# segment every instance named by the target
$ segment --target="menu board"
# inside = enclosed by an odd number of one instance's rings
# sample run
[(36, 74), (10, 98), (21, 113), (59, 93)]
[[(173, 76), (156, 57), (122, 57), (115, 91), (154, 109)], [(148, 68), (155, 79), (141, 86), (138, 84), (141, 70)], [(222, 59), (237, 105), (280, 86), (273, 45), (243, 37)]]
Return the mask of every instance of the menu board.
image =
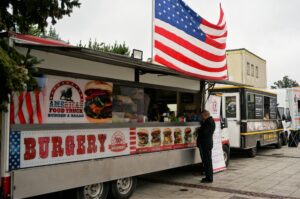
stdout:
[(262, 119), (263, 117), (263, 97), (258, 95), (255, 95), (255, 118), (258, 119)]
[(277, 101), (276, 98), (270, 98), (270, 119), (276, 119), (276, 118), (277, 113), (276, 115), (277, 111), (276, 113), (277, 108), (276, 110), (277, 105)]

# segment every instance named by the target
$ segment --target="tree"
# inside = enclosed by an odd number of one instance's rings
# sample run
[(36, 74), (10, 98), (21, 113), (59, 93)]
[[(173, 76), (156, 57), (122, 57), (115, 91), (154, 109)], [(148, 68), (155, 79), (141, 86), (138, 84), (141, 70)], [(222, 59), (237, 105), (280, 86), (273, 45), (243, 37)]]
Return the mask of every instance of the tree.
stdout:
[(57, 20), (61, 19), (66, 15), (70, 16), (72, 12), (74, 7), (79, 7), (80, 5), (79, 0), (53, 0), (49, 1), (33, 0), (1, 0), (0, 9), (0, 30), (4, 30), (8, 31), (12, 29), (16, 30), (17, 26), (21, 33), (28, 33), (29, 29), (31, 25), (37, 25), (40, 30), (44, 31), (44, 28), (48, 26), (48, 22), (47, 21), (49, 17), (51, 20), (51, 24), (54, 25), (57, 21)]
[(106, 44), (103, 42), (100, 43), (95, 39), (93, 42), (91, 38), (88, 43), (89, 44), (82, 44), (82, 41), (78, 42), (80, 43), (76, 45), (79, 47), (82, 47), (90, 49), (97, 51), (107, 52), (124, 55), (128, 56), (130, 55), (130, 51), (128, 46), (123, 41), (122, 45), (115, 41), (116, 42), (112, 45), (110, 44)]
[(60, 37), (58, 33), (57, 33), (55, 28), (51, 26), (50, 25), (49, 31), (45, 30), (44, 29), (44, 33), (43, 31), (39, 29), (37, 25), (30, 25), (28, 32), (28, 34), (39, 37), (49, 37), (53, 39), (60, 40)]
[[(79, 0), (53, 0), (49, 1), (33, 0), (1, 0), (0, 7), (0, 32), (12, 30), (27, 34), (28, 34), (30, 30), (32, 35), (43, 33), (48, 25), (47, 21), (50, 17), (52, 26), (60, 19), (61, 19), (66, 15), (70, 16), (74, 8), (80, 6)], [(0, 111), (7, 111), (8, 96), (13, 92), (20, 92), (34, 85), (35, 81), (33, 77), (35, 70), (34, 65), (40, 62), (36, 59), (28, 54), (24, 56), (8, 45), (4, 39), (0, 38)], [(59, 37), (55, 30), (51, 30), (50, 36)], [(36, 29), (31, 27), (37, 27)]]
[(273, 83), (274, 85), (271, 86), (272, 89), (281, 88), (289, 88), (299, 86), (299, 83), (296, 81), (292, 79), (287, 76), (284, 76), (282, 80), (279, 80)]

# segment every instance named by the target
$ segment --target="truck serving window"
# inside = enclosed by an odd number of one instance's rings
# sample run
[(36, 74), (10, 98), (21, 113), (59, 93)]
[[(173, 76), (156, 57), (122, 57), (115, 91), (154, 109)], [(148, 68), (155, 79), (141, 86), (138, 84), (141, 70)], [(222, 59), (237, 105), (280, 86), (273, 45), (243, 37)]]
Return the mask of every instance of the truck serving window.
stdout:
[(158, 122), (171, 121), (175, 121), (178, 114), (177, 105), (177, 92), (173, 91), (156, 89), (149, 88), (145, 88), (145, 93), (144, 93), (147, 112), (147, 117), (149, 122)]
[(264, 119), (270, 119), (270, 97), (268, 97), (264, 96)]
[(263, 96), (251, 93), (248, 93), (247, 96), (248, 115), (248, 119), (263, 119)]
[(255, 95), (250, 93), (247, 94), (248, 111), (248, 119), (255, 119)]
[(145, 112), (144, 89), (132, 87), (124, 86), (119, 86), (115, 85), (114, 87), (113, 98), (113, 106), (112, 119), (113, 123), (135, 122), (143, 122), (144, 120)]

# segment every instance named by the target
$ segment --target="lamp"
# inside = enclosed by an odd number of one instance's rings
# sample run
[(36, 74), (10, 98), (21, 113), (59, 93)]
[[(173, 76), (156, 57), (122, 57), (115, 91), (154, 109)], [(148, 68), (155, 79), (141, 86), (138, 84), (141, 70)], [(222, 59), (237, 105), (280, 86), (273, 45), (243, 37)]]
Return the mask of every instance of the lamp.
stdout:
[(135, 49), (134, 50), (133, 48), (131, 57), (135, 59), (142, 60), (143, 58), (143, 51)]

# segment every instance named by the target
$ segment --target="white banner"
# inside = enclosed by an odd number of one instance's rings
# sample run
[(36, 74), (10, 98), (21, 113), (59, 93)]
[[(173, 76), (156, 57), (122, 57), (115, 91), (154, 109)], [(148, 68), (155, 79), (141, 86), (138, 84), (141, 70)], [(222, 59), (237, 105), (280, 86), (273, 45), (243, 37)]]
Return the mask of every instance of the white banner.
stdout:
[(125, 155), (130, 155), (130, 131), (128, 127), (123, 129), (114, 129), (68, 130), (34, 131), (22, 131), (20, 137), (20, 168), (61, 163), (68, 162), (109, 157)]
[(213, 95), (211, 95), (208, 100), (206, 104), (206, 108), (214, 119), (215, 121), (216, 127), (215, 131), (213, 135), (213, 147), (212, 152), (213, 170), (214, 172), (218, 172), (226, 169), (226, 167), (224, 159), (222, 144), (222, 137), (221, 133), (222, 133), (220, 121), (221, 101), (221, 97)]

